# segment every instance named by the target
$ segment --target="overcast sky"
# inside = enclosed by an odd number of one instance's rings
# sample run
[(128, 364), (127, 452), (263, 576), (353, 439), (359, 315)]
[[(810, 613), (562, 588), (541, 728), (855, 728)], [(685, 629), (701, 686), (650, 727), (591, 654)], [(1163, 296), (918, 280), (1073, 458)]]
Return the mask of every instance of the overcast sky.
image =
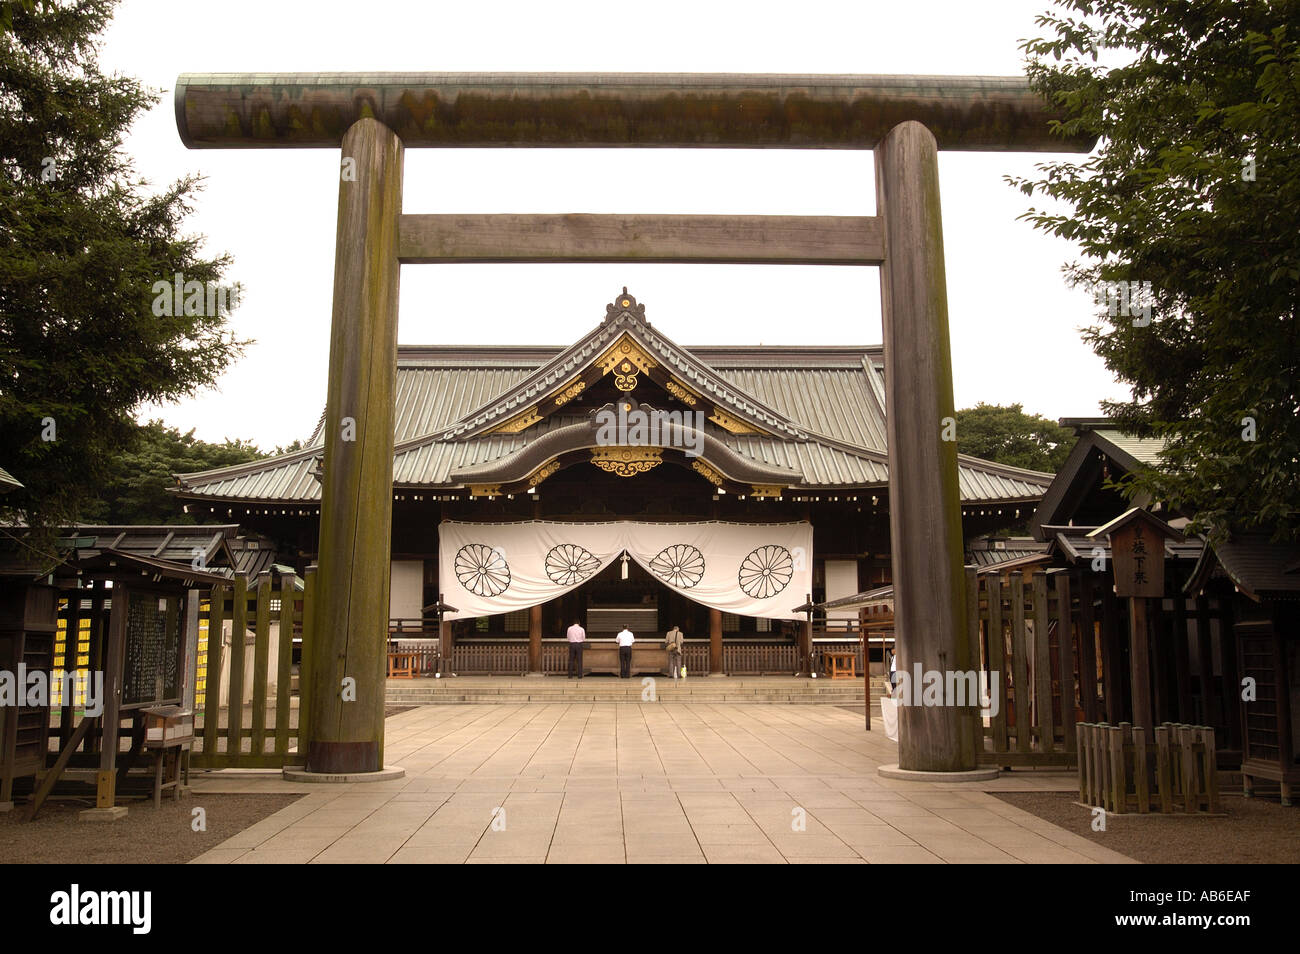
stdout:
[[(1019, 74), (1024, 68), (1018, 40), (1042, 34), (1033, 21), (1048, 0), (861, 2), (515, 2), (208, 0), (124, 0), (102, 46), (101, 64), (165, 91), (161, 103), (138, 121), (126, 145), (141, 174), (157, 185), (194, 171), (207, 178), (188, 228), (207, 237), (208, 250), (234, 256), (229, 278), (245, 286), (233, 330), (256, 341), (213, 391), (177, 404), (142, 411), (208, 440), (247, 438), (268, 449), (310, 434), (325, 401), (339, 160), (338, 150), (185, 150), (176, 132), (171, 92), (179, 72), (442, 71), (554, 71)], [(648, 319), (679, 344), (861, 344), (881, 341), (878, 270), (862, 267), (629, 265), (406, 265), (401, 273), (401, 343), (568, 344), (592, 328), (624, 284), (646, 306)], [(1091, 298), (1065, 286), (1060, 269), (1077, 251), (1015, 219), (1028, 204), (1001, 176), (1029, 174), (1045, 154), (939, 153), (956, 403), (1017, 403), (1052, 418), (1096, 414), (1100, 400), (1125, 394), (1077, 332), (1092, 321)], [(870, 151), (409, 149), (406, 155), (405, 212), (588, 212), (874, 215), (874, 176)]]

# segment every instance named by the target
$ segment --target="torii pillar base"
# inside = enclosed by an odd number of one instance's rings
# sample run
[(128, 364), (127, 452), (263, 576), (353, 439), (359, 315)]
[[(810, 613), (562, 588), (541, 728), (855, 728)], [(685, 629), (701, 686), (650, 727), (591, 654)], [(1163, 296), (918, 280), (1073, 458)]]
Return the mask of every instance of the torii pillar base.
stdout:
[(1000, 770), (996, 768), (982, 768), (966, 771), (938, 771), (901, 769), (897, 764), (879, 765), (877, 772), (881, 777), (896, 780), (934, 782), (981, 782), (999, 778)]

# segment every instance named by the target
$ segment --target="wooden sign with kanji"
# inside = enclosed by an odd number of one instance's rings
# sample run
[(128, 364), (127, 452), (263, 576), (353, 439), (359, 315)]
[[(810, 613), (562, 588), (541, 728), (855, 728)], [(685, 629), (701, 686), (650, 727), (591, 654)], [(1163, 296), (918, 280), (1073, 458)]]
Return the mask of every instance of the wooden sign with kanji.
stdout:
[(1116, 595), (1123, 597), (1140, 597), (1159, 598), (1164, 596), (1165, 540), (1170, 539), (1181, 540), (1184, 536), (1163, 521), (1142, 509), (1134, 508), (1089, 534), (1093, 538), (1109, 537)]

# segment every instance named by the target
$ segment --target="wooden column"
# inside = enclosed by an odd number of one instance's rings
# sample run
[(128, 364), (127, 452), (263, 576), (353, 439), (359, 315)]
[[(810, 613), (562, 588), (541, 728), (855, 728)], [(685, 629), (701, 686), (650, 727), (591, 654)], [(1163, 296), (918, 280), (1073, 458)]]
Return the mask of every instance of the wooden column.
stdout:
[[(929, 129), (916, 121), (896, 125), (875, 148), (877, 215), (884, 217), (886, 258), (881, 274), (889, 477), (890, 522), (896, 629), (900, 643), (899, 670), (911, 672), (917, 662), (924, 671), (971, 670), (965, 627), (965, 591), (956, 441), (942, 439), (955, 417), (950, 352), (936, 142)], [(900, 710), (899, 766), (908, 770), (959, 771), (975, 769), (975, 744), (969, 721), (959, 708), (907, 706)]]
[(709, 626), (710, 642), (709, 665), (710, 675), (725, 675), (725, 670), (723, 658), (722, 637), (722, 616), (721, 611), (715, 608), (709, 608)]
[(529, 659), (528, 666), (530, 673), (542, 674), (542, 632), (543, 624), (541, 603), (530, 607), (529, 646)]
[[(402, 189), (403, 143), (392, 131), (372, 118), (356, 121), (343, 136), (322, 492), (316, 646), (313, 654), (310, 731), (307, 749), (307, 770), (320, 773), (367, 772), (382, 769), (385, 689), (385, 649), (390, 595), (394, 386), (396, 371), (399, 270), (397, 248)], [(355, 680), (355, 701), (344, 701), (344, 680)]]
[(452, 623), (443, 619), (439, 624), (440, 656), (440, 672), (444, 675), (451, 674), (453, 670), (451, 665), (454, 646)]
[(1136, 597), (1130, 599), (1130, 674), (1133, 724), (1142, 728), (1149, 742), (1154, 743), (1154, 731), (1150, 671), (1150, 655), (1147, 598)]
[(797, 650), (799, 667), (801, 676), (811, 674), (812, 662), (812, 620), (806, 619), (798, 623), (798, 646)]
[(126, 630), (130, 591), (126, 586), (116, 585), (113, 591), (103, 662), (104, 677), (101, 724), (101, 744), (97, 777), (97, 791), (96, 808), (100, 810), (114, 809), (119, 741), (121, 695), (123, 688), (123, 671), (125, 656)]

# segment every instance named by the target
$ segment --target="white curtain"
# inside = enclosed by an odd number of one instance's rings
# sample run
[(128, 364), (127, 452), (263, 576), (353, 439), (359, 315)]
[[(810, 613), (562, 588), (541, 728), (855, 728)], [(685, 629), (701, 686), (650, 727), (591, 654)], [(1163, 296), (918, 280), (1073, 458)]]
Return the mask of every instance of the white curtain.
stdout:
[(810, 523), (752, 524), (720, 522), (668, 523), (633, 522), (573, 523), (538, 521), (507, 523), (444, 522), (439, 525), (439, 575), (444, 601), (458, 609), (446, 618), (469, 618), (518, 611), (555, 598), (583, 584), (625, 552), (664, 585), (708, 607), (735, 614), (781, 619), (804, 619), (795, 609), (811, 590), (812, 528)]

